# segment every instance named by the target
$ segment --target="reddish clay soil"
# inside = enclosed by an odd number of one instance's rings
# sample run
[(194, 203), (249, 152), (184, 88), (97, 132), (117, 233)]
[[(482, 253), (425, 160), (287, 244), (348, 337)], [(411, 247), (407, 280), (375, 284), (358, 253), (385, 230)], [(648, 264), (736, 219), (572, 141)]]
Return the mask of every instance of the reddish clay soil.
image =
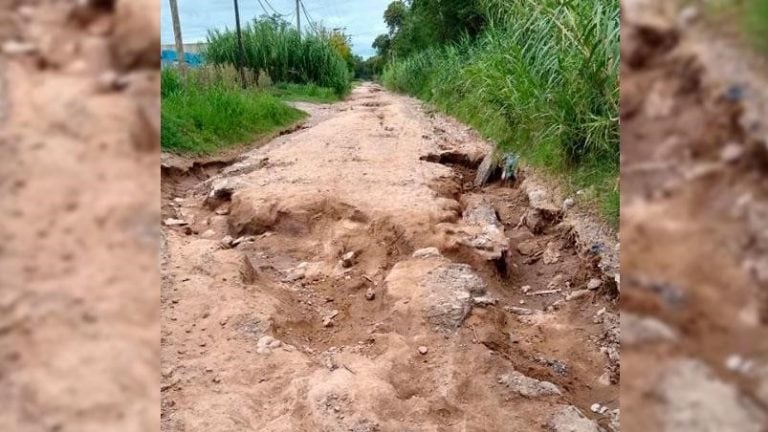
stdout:
[(615, 309), (616, 283), (600, 270), (601, 259), (563, 217), (560, 201), (527, 170), (516, 183), (474, 187), (476, 169), (491, 147), (470, 129), (427, 110), (416, 101), (390, 93), (373, 84), (363, 84), (344, 102), (324, 106), (301, 105), (313, 115), (304, 127), (228, 161), (178, 165), (167, 155), (163, 173), (164, 225), (162, 312), (162, 428), (167, 431), (449, 431), (618, 430), (618, 320)]
[(9, 432), (74, 431), (120, 431), (131, 432), (159, 430), (159, 284), (158, 257), (159, 235), (159, 144), (158, 1), (122, 1), (113, 9), (91, 9), (86, 2), (0, 0), (0, 237), (0, 430)]
[(697, 30), (679, 26), (677, 16), (669, 13), (668, 3), (654, 9), (653, 2), (627, 1), (623, 7), (621, 97), (622, 205), (621, 228), (622, 252), (622, 375), (621, 402), (624, 409), (622, 425), (625, 431), (768, 431), (768, 294), (768, 195), (765, 129), (755, 118), (766, 119), (765, 113), (757, 114), (763, 81), (741, 80), (746, 75), (723, 73), (725, 66), (712, 64), (713, 60), (742, 62), (734, 52), (713, 53), (717, 48)]

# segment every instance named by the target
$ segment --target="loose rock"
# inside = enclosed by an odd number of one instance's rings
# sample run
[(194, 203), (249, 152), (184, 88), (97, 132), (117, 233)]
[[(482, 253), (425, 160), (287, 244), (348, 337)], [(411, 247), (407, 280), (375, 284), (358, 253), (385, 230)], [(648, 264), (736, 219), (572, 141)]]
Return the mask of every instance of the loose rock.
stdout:
[(595, 278), (593, 278), (588, 282), (587, 287), (588, 290), (596, 290), (602, 286), (602, 280)]
[(497, 303), (497, 299), (488, 295), (484, 295), (482, 296), (473, 298), (474, 304), (481, 307), (485, 307), (489, 306), (494, 305)]
[(22, 55), (26, 55), (33, 54), (37, 52), (37, 47), (31, 43), (11, 40), (6, 42), (2, 46), (2, 52), (7, 55), (11, 56)]
[(305, 278), (308, 266), (308, 262), (302, 262), (296, 267), (288, 272), (286, 276), (283, 279), (284, 282), (294, 282), (299, 280)]
[(223, 238), (222, 238), (221, 242), (220, 242), (223, 248), (227, 249), (232, 247), (232, 244), (234, 240), (232, 236), (231, 236), (228, 235)]
[(734, 143), (729, 143), (722, 149), (720, 155), (722, 160), (727, 163), (734, 163), (741, 159), (744, 153), (744, 149), (741, 145)]
[(560, 258), (560, 253), (558, 249), (558, 245), (554, 242), (547, 243), (547, 246), (542, 257), (544, 264), (551, 265), (549, 264), (554, 264), (558, 262)]
[(355, 265), (355, 259), (356, 255), (357, 255), (355, 251), (351, 251), (344, 254), (341, 259), (342, 265), (345, 268), (349, 268)]
[(498, 381), (514, 392), (526, 397), (538, 397), (556, 395), (561, 395), (562, 393), (558, 387), (554, 384), (546, 381), (541, 381), (528, 377), (517, 371), (513, 371), (500, 377)]
[(189, 224), (186, 221), (179, 219), (172, 218), (168, 218), (164, 220), (164, 224), (167, 226), (184, 226)]
[(375, 293), (373, 289), (372, 288), (368, 288), (365, 295), (366, 300), (371, 301), (375, 299)]
[(333, 326), (333, 319), (339, 314), (339, 310), (333, 310), (330, 314), (326, 315), (323, 320), (323, 326), (325, 327), (329, 327)]
[(517, 307), (513, 307), (515, 306), (506, 308), (508, 311), (514, 314), (519, 315), (533, 315), (535, 312), (532, 310), (527, 308)]
[(483, 279), (475, 273), (470, 265), (450, 263), (429, 272), (421, 284), (426, 294), (424, 301), (428, 320), (434, 325), (444, 329), (455, 329), (459, 327), (469, 313), (474, 304), (473, 297), (482, 297), (486, 292), (487, 286)]
[(428, 348), (425, 346), (422, 346), (418, 347), (418, 352), (422, 355), (426, 355), (428, 352)]
[(121, 75), (114, 71), (107, 71), (100, 75), (96, 82), (96, 87), (97, 91), (104, 92), (108, 92), (119, 91), (123, 90), (128, 86), (128, 82), (123, 74)]
[(570, 301), (585, 297), (591, 293), (591, 291), (589, 290), (577, 290), (570, 293), (566, 296), (566, 301)]
[(666, 368), (660, 382), (659, 395), (664, 402), (662, 419), (664, 430), (681, 431), (721, 431), (762, 432), (767, 421), (768, 417), (749, 400), (742, 396), (736, 387), (719, 379), (709, 367), (699, 360), (688, 359), (678, 361)]
[(262, 354), (267, 354), (271, 353), (271, 348), (274, 343), (279, 341), (270, 336), (262, 336), (257, 342), (257, 353)]
[(418, 259), (438, 257), (442, 256), (438, 249), (435, 247), (430, 247), (417, 250), (413, 253), (412, 257)]
[(533, 255), (537, 252), (539, 247), (537, 242), (534, 240), (529, 240), (521, 242), (517, 245), (517, 249), (520, 254), (525, 256), (529, 256)]
[(558, 274), (553, 277), (553, 278), (547, 285), (547, 290), (560, 290), (563, 285), (564, 285), (565, 279), (564, 275), (562, 274)]
[(569, 405), (567, 406), (562, 406), (550, 419), (548, 423), (548, 430), (551, 432), (601, 432), (601, 430), (595, 422), (587, 418), (574, 406)]
[(572, 198), (568, 198), (563, 201), (563, 212), (565, 212), (570, 209), (574, 207), (575, 203), (575, 200)]
[(673, 341), (677, 340), (677, 333), (670, 327), (664, 323), (652, 317), (642, 317), (632, 313), (622, 311), (621, 316), (621, 342), (622, 346), (628, 346), (665, 341)]
[(478, 168), (478, 169), (474, 183), (474, 187), (481, 187), (485, 185), (491, 178), (493, 174), (498, 168), (498, 163), (495, 156), (494, 152), (489, 152), (485, 157)]

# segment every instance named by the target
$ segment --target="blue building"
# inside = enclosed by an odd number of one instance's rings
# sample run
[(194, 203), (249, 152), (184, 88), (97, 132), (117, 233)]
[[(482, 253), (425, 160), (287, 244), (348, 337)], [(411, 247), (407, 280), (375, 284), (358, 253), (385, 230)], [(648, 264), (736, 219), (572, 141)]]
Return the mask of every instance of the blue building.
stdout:
[[(165, 67), (174, 65), (178, 63), (178, 59), (177, 54), (175, 50), (167, 49), (161, 49), (161, 65)], [(202, 66), (204, 63), (204, 59), (202, 55), (197, 53), (193, 53), (185, 52), (184, 57), (185, 62), (188, 66), (193, 68)]]

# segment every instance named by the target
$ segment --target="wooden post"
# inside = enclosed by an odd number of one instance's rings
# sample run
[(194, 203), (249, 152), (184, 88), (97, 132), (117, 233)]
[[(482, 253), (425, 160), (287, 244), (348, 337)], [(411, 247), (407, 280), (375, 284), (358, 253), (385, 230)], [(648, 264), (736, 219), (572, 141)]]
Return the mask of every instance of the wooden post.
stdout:
[(238, 44), (237, 67), (239, 70), (241, 78), (241, 84), (243, 89), (247, 88), (246, 78), (244, 70), (244, 64), (245, 57), (241, 31), (238, 0), (234, 0), (235, 15), (236, 21), (236, 28)]
[(177, 0), (169, 0), (171, 11), (176, 50), (178, 63), (179, 63), (179, 68), (182, 73), (186, 72), (186, 63), (184, 53), (184, 49), (178, 10)]

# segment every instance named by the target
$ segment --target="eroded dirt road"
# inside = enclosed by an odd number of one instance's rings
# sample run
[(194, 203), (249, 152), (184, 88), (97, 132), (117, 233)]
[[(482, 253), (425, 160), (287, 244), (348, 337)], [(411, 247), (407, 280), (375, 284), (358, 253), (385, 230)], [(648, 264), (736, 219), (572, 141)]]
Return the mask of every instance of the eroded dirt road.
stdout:
[(627, 409), (621, 423), (625, 431), (768, 431), (768, 199), (766, 183), (766, 119), (764, 83), (747, 74), (745, 53), (722, 48), (723, 41), (712, 42), (681, 22), (671, 2), (624, 1), (622, 28), (622, 229), (622, 375), (621, 402)]
[(160, 213), (158, 207), (160, 174), (156, 164), (159, 157), (159, 3), (154, 0), (123, 2), (111, 9), (89, 7), (97, 2), (41, 0), (0, 0), (0, 231), (0, 430), (17, 432), (66, 431), (91, 432), (100, 431), (133, 432), (159, 430), (159, 284), (158, 254)]
[(364, 83), (343, 103), (326, 106), (301, 105), (313, 115), (305, 126), (227, 163), (198, 164), (187, 170), (163, 168), (164, 278), (162, 293), (162, 424), (165, 431), (590, 431), (618, 429), (618, 321), (613, 301), (617, 288), (612, 276), (599, 271), (599, 249), (613, 249), (615, 244), (584, 244), (568, 223), (562, 223), (561, 205), (531, 177), (509, 185), (474, 186), (476, 169), (491, 147), (466, 127), (429, 112), (417, 102)]

